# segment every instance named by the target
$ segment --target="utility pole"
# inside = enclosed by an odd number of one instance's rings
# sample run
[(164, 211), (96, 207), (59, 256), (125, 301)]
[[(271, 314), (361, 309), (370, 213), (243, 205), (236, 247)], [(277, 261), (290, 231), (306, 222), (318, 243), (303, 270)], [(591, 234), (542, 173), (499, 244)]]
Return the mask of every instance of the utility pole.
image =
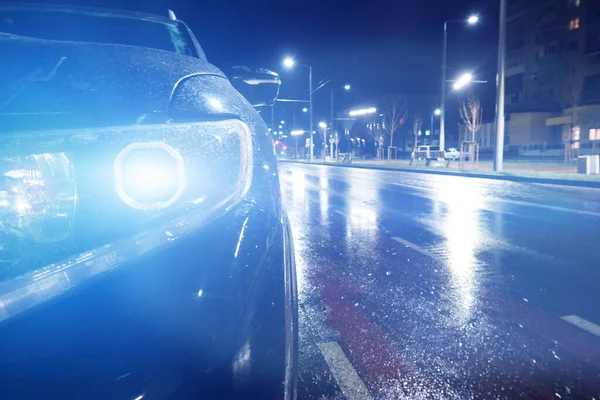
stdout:
[(440, 151), (445, 151), (445, 107), (446, 103), (447, 67), (447, 38), (448, 40), (447, 27), (448, 23), (446, 20), (444, 23), (443, 48), (442, 73), (442, 95), (440, 111), (441, 111), (440, 118), (440, 137), (439, 139)]
[(273, 101), (273, 103), (271, 106), (271, 132), (274, 136), (275, 132), (275, 107), (276, 101)]
[[(431, 116), (431, 120), (430, 127), (431, 131), (430, 132), (431, 138), (431, 142), (433, 145), (434, 133), (434, 115), (432, 112)], [(442, 151), (442, 147), (440, 145), (440, 151)]]
[(506, 30), (507, 8), (507, 0), (500, 0), (500, 23), (499, 38), (498, 61), (497, 88), (496, 113), (496, 144), (494, 162), (494, 172), (503, 172), (503, 155), (504, 147), (505, 125), (505, 67), (506, 45)]
[(334, 88), (332, 88), (331, 90), (331, 94), (330, 113), (330, 125), (329, 123), (331, 137), (333, 137), (334, 133), (333, 122), (334, 124)]
[(309, 66), (309, 135), (310, 141), (309, 139), (310, 151), (310, 161), (313, 161), (314, 156), (313, 141), (313, 85), (312, 70), (312, 66)]

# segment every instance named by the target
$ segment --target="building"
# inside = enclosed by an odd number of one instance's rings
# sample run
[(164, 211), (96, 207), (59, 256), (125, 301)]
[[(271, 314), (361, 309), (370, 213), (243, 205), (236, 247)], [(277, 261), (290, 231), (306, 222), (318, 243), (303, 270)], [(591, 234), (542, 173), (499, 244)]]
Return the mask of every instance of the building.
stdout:
[[(495, 122), (491, 122), (487, 123), (483, 123), (480, 128), (475, 135), (475, 141), (478, 143), (480, 151), (484, 151), (491, 152), (495, 148), (496, 126)], [(455, 148), (460, 148), (460, 143), (471, 140), (471, 133), (464, 124), (459, 124), (459, 135), (458, 144)]]
[(510, 137), (510, 146), (528, 146), (537, 144), (548, 148), (566, 146), (576, 149), (595, 146), (591, 141), (600, 139), (596, 133), (600, 126), (600, 0), (509, 0), (507, 20), (506, 107), (509, 118), (506, 131)]

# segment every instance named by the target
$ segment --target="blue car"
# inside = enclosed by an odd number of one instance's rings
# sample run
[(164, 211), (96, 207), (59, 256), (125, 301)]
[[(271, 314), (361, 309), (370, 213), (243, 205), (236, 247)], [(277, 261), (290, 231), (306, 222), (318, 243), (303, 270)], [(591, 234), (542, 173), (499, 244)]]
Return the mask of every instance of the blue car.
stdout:
[(207, 60), (191, 30), (171, 12), (166, 16), (88, 9), (41, 6), (0, 6), (0, 267), (0, 399), (272, 399), (294, 399), (297, 369), (297, 302), (293, 246), (288, 221), (282, 208), (276, 162), (271, 137), (255, 106), (272, 104), (279, 86), (278, 76), (268, 71), (237, 68), (229, 79)]

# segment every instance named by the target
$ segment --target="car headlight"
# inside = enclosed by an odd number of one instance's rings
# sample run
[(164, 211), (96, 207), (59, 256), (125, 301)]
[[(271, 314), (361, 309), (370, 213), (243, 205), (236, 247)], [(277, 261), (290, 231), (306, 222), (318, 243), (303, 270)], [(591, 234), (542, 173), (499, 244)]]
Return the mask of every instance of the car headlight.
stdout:
[(162, 142), (152, 142), (150, 143), (134, 143), (127, 146), (118, 154), (114, 162), (115, 186), (117, 194), (127, 204), (134, 208), (142, 210), (164, 209), (168, 207), (179, 199), (186, 187), (185, 170), (185, 163), (179, 152), (172, 147)]
[(198, 123), (145, 125), (103, 129), (35, 133), (0, 139), (0, 320), (20, 311), (81, 281), (155, 248), (166, 244), (196, 229), (241, 200), (249, 188), (252, 170), (252, 143), (250, 129), (239, 119)]
[(51, 242), (67, 238), (71, 232), (76, 202), (75, 177), (73, 166), (67, 156), (63, 153), (44, 153), (17, 157), (4, 157), (0, 159), (0, 225), (0, 229), (8, 233), (37, 242)]

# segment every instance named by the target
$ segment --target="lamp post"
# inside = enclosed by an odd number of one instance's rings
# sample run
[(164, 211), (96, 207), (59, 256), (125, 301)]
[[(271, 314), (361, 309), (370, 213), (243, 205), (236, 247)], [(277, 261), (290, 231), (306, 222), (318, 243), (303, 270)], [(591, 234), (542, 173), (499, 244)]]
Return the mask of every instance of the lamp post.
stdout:
[(297, 63), (293, 58), (288, 57), (283, 60), (283, 64), (286, 68), (290, 69), (297, 65), (305, 67), (309, 69), (309, 144), (310, 148), (309, 153), (309, 160), (312, 161), (314, 157), (313, 140), (313, 95), (312, 72), (312, 66), (304, 64)]
[[(331, 94), (330, 115), (330, 127), (331, 133), (333, 136), (334, 118), (334, 93), (337, 88), (332, 88), (331, 90)], [(349, 84), (345, 84), (343, 88), (344, 90), (348, 91), (352, 88)]]
[(503, 172), (503, 154), (504, 146), (505, 124), (505, 66), (506, 44), (507, 0), (500, 0), (500, 20), (499, 39), (498, 62), (497, 89), (496, 114), (496, 144), (494, 162), (494, 172)]
[[(447, 75), (447, 40), (448, 36), (447, 31), (449, 23), (458, 22), (463, 22), (463, 20), (449, 20), (444, 22), (443, 44), (442, 65), (442, 94), (441, 104), (440, 111), (441, 109), (440, 130), (440, 150), (443, 151), (445, 150), (445, 114)], [(479, 21), (479, 17), (475, 15), (471, 15), (467, 20), (468, 25), (476, 25)]]
[[(441, 114), (441, 109), (437, 108), (439, 109), (435, 109), (433, 113), (431, 115), (431, 126), (430, 124), (431, 130), (432, 139), (433, 141), (434, 131), (434, 116), (438, 116), (438, 118)], [(440, 148), (441, 150), (441, 147)]]

